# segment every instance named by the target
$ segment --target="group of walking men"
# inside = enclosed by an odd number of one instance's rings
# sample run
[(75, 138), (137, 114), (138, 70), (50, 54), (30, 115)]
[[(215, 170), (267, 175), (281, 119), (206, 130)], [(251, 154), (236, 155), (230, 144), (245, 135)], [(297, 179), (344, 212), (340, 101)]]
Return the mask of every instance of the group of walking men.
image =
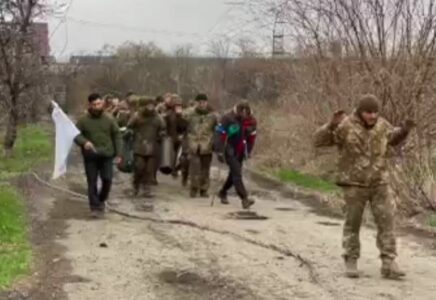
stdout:
[[(176, 179), (181, 171), (181, 184), (187, 187), (190, 180), (190, 197), (209, 198), (210, 176), (211, 166), (214, 152), (219, 162), (228, 164), (229, 170), (228, 178), (218, 194), (222, 204), (228, 204), (227, 193), (234, 186), (245, 210), (255, 203), (249, 196), (242, 179), (242, 164), (251, 154), (256, 138), (256, 122), (248, 102), (241, 102), (228, 112), (220, 115), (212, 109), (206, 94), (200, 94), (186, 106), (179, 95), (167, 93), (162, 97), (154, 98), (129, 94), (122, 101), (110, 96), (103, 98), (94, 93), (88, 96), (88, 111), (77, 121), (77, 127), (81, 133), (76, 139), (76, 144), (81, 145), (87, 179), (89, 203), (93, 217), (101, 217), (105, 210), (105, 203), (108, 198), (112, 183), (113, 171), (113, 162), (119, 166), (126, 158), (123, 152), (123, 144), (128, 138), (132, 138), (133, 170), (133, 195), (137, 198), (153, 198), (152, 186), (157, 185), (157, 173), (161, 164), (164, 139), (170, 139), (174, 158), (170, 167), (172, 176)], [(98, 188), (98, 177), (102, 182), (100, 190)]]
[[(139, 109), (132, 115), (132, 104), (121, 103), (119, 111), (113, 110), (119, 123), (133, 131), (134, 135), (135, 172), (134, 189), (137, 195), (141, 186), (148, 188), (152, 183), (156, 169), (155, 164), (159, 159), (156, 155), (158, 145), (165, 135), (173, 137), (175, 150), (182, 149), (182, 183), (186, 186), (188, 170), (191, 182), (190, 196), (208, 197), (210, 167), (212, 159), (212, 153), (215, 152), (218, 160), (227, 164), (229, 168), (229, 175), (219, 194), (222, 204), (228, 204), (227, 192), (233, 185), (242, 201), (243, 208), (248, 208), (255, 202), (249, 198), (242, 180), (241, 166), (244, 160), (250, 156), (255, 142), (256, 134), (256, 121), (247, 102), (242, 102), (236, 105), (233, 110), (219, 117), (209, 106), (206, 95), (201, 94), (196, 97), (196, 104), (184, 109), (180, 98), (175, 95), (164, 95), (163, 103), (156, 106), (156, 100), (145, 98), (139, 99)], [(339, 151), (337, 184), (343, 189), (345, 204), (345, 222), (343, 232), (343, 241), (345, 269), (347, 276), (353, 278), (359, 277), (357, 263), (360, 256), (360, 240), (359, 235), (364, 209), (369, 201), (377, 228), (377, 242), (382, 262), (381, 273), (385, 278), (398, 279), (406, 275), (396, 264), (397, 250), (394, 229), (395, 206), (390, 194), (388, 174), (387, 156), (389, 149), (402, 143), (415, 125), (414, 121), (408, 119), (398, 127), (394, 127), (379, 115), (381, 107), (378, 99), (373, 95), (364, 95), (359, 99), (354, 111), (348, 115), (343, 111), (336, 112), (330, 121), (315, 132), (315, 147), (337, 146)], [(113, 156), (120, 163), (121, 138), (116, 119), (103, 112), (104, 103), (97, 94), (92, 94), (89, 98), (89, 111), (77, 124), (82, 133), (77, 139), (77, 143), (82, 146), (88, 183), (90, 204), (93, 211), (102, 211), (110, 189)], [(98, 173), (102, 178), (102, 189), (98, 193), (96, 182)], [(145, 195), (150, 196), (148, 190)]]

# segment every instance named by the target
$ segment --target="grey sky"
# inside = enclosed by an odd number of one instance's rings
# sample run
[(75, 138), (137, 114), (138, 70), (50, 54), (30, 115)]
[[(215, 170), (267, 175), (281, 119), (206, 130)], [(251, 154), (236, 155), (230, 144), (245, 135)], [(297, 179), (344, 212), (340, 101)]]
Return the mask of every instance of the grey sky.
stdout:
[[(237, 15), (238, 9), (225, 4), (226, 0), (73, 0), (67, 15), (67, 22), (61, 23), (57, 31), (52, 35), (51, 42), (52, 53), (56, 57), (82, 53), (94, 53), (102, 48), (106, 44), (117, 46), (126, 41), (154, 41), (166, 51), (172, 51), (178, 44), (192, 43), (197, 53), (205, 53), (208, 44), (212, 39), (219, 38), (213, 34), (222, 34), (239, 35), (238, 30), (243, 31), (245, 26)], [(49, 21), (51, 33), (60, 22), (59, 18), (50, 17)], [(67, 4), (70, 0), (64, 0)]]

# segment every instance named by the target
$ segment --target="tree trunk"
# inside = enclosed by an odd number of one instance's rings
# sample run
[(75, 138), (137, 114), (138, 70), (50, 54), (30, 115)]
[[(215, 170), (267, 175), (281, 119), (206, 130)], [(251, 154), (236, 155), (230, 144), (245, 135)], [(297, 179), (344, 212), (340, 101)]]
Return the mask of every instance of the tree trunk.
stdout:
[(6, 157), (10, 157), (12, 154), (15, 143), (17, 136), (18, 120), (18, 116), (17, 97), (13, 96), (11, 100), (11, 108), (7, 121), (6, 132), (4, 140), (4, 152)]

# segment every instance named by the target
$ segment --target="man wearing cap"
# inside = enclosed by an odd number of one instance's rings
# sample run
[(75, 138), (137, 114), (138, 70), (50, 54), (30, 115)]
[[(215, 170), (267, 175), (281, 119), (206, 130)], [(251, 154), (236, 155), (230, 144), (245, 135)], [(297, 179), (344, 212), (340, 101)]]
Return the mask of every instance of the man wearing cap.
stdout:
[(162, 96), (162, 99), (158, 105), (157, 103), (156, 109), (159, 114), (163, 116), (165, 116), (167, 112), (167, 111), (172, 109), (172, 102), (173, 94), (172, 94), (168, 92)]
[(195, 198), (199, 193), (201, 197), (208, 197), (208, 192), (210, 184), (210, 171), (212, 159), (213, 147), (213, 138), (215, 127), (217, 124), (217, 117), (208, 104), (208, 98), (206, 94), (200, 94), (196, 96), (197, 105), (194, 108), (187, 111), (185, 117), (187, 124), (187, 143), (190, 160), (189, 169), (191, 180), (190, 197)]
[(357, 268), (357, 261), (360, 256), (360, 245), (359, 234), (364, 210), (367, 202), (370, 203), (375, 222), (377, 226), (377, 246), (380, 250), (382, 263), (381, 273), (384, 278), (393, 279), (398, 279), (406, 275), (400, 270), (395, 260), (397, 255), (396, 246), (396, 239), (394, 231), (394, 220), (395, 208), (390, 194), (387, 165), (387, 156), (388, 148), (399, 144), (406, 139), (410, 131), (415, 125), (413, 121), (407, 120), (399, 127), (394, 127), (387, 121), (379, 116), (380, 105), (378, 99), (373, 95), (364, 95), (360, 99), (354, 112), (347, 117), (343, 111), (336, 112), (331, 121), (317, 130), (315, 134), (315, 146), (319, 147), (336, 145), (339, 149), (338, 172), (337, 184), (343, 189), (345, 201), (345, 222), (343, 232), (343, 242), (346, 276), (353, 278), (360, 277)]
[[(88, 186), (88, 195), (90, 208), (93, 217), (102, 217), (105, 211), (105, 204), (110, 192), (113, 178), (113, 163), (114, 157), (117, 164), (121, 162), (121, 137), (118, 125), (114, 119), (104, 112), (104, 103), (99, 94), (94, 93), (88, 96), (89, 105), (87, 113), (77, 121), (77, 127), (81, 133), (74, 141), (81, 147), (84, 160), (85, 169)], [(100, 192), (98, 189), (98, 180), (100, 176), (102, 184)]]
[(223, 116), (220, 121), (216, 129), (215, 138), (215, 148), (219, 161), (227, 164), (229, 168), (229, 173), (227, 179), (218, 194), (222, 204), (229, 204), (227, 196), (228, 191), (234, 186), (238, 196), (241, 200), (243, 209), (247, 209), (254, 204), (254, 200), (250, 198), (244, 184), (242, 174), (242, 167), (244, 160), (250, 156), (253, 149), (256, 137), (256, 120), (252, 114), (251, 109), (248, 102), (244, 101), (235, 106), (233, 110)]
[(157, 113), (154, 99), (147, 97), (141, 97), (139, 100), (140, 109), (131, 119), (128, 123), (127, 128), (133, 130), (134, 140), (134, 144), (133, 148), (134, 154), (134, 174), (133, 179), (134, 195), (138, 197), (141, 187), (143, 188), (143, 196), (147, 198), (153, 197), (151, 190), (151, 186), (153, 182), (157, 153), (159, 149), (159, 144), (166, 133), (166, 128), (164, 120)]

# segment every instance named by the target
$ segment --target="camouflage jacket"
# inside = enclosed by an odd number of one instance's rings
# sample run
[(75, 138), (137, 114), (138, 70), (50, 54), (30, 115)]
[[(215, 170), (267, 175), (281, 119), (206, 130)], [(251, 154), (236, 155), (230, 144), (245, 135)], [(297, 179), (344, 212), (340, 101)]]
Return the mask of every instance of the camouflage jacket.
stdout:
[(156, 110), (160, 116), (161, 115), (164, 118), (171, 109), (166, 103), (162, 102), (163, 103), (159, 103), (156, 107)]
[(353, 114), (342, 121), (336, 129), (332, 130), (330, 124), (326, 124), (317, 130), (315, 134), (315, 146), (318, 147), (337, 145), (339, 151), (337, 184), (341, 186), (354, 186), (369, 187), (386, 184), (388, 183), (387, 156), (388, 148), (400, 142), (405, 138), (404, 131), (400, 128), (394, 128), (389, 122), (380, 117), (373, 128), (369, 129), (365, 127), (361, 119), (357, 115)]
[(130, 110), (126, 110), (122, 109), (124, 110), (119, 110), (116, 116), (117, 124), (118, 122), (119, 127), (123, 127), (127, 126), (128, 122), (130, 119), (132, 114)]
[(164, 120), (156, 113), (149, 115), (144, 115), (140, 113), (136, 113), (130, 120), (127, 126), (129, 129), (133, 130), (134, 138), (134, 144), (133, 149), (135, 154), (143, 156), (153, 156), (157, 154), (158, 148), (158, 143), (161, 141), (162, 137), (166, 135), (166, 128)]
[(187, 138), (188, 150), (190, 153), (201, 154), (201, 155), (212, 154), (213, 150), (213, 140), (214, 136), (215, 128), (218, 122), (217, 115), (210, 110), (203, 112), (196, 108), (192, 108), (184, 111), (184, 118), (187, 122)]

